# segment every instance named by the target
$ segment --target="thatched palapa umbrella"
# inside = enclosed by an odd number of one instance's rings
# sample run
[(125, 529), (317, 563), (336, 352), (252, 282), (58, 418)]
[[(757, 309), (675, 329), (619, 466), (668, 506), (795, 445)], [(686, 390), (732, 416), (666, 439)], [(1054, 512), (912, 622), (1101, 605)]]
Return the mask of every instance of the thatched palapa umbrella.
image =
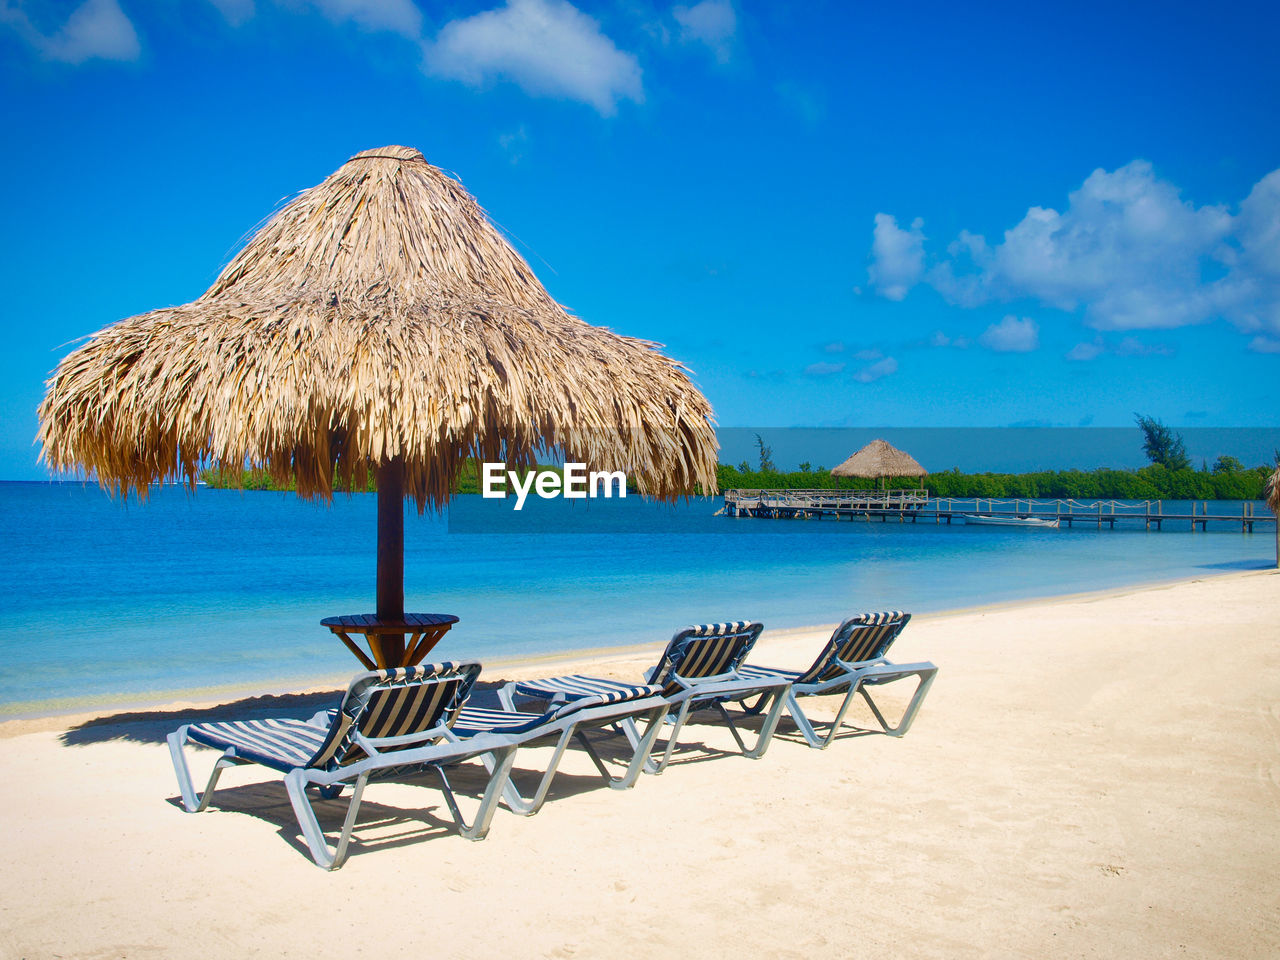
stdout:
[(57, 471), (81, 469), (124, 496), (171, 477), (193, 485), (204, 464), (261, 468), (279, 482), (295, 476), (299, 495), (329, 500), (337, 480), (353, 489), (376, 475), (378, 494), (378, 619), (403, 620), (403, 496), (411, 496), (419, 508), (443, 505), (467, 456), (529, 467), (538, 453), (554, 450), (593, 469), (624, 470), (646, 495), (671, 500), (694, 489), (715, 490), (716, 444), (709, 405), (678, 363), (656, 352), (657, 345), (586, 324), (555, 302), (465, 189), (411, 148), (392, 146), (357, 154), (327, 179), (286, 204), (238, 253), (205, 294), (191, 303), (135, 316), (101, 330), (58, 365), (39, 411), (42, 459)]
[(910, 455), (881, 439), (875, 439), (830, 471), (832, 475), (838, 477), (855, 477), (881, 479), (888, 477), (903, 477), (912, 476), (924, 478), (928, 472)]
[(1280, 570), (1280, 463), (1276, 469), (1267, 479), (1264, 486), (1263, 497), (1267, 505), (1276, 517), (1276, 566)]

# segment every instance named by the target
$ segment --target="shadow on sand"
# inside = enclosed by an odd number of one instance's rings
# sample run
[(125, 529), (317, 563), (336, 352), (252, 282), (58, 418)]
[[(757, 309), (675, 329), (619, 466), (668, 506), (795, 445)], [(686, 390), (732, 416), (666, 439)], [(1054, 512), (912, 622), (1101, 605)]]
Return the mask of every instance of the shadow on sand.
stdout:
[[(343, 695), (342, 689), (312, 693), (252, 696), (209, 707), (161, 708), (124, 712), (98, 717), (75, 726), (60, 735), (64, 746), (81, 746), (107, 742), (164, 743), (167, 735), (186, 723), (281, 718), (308, 719), (321, 710), (338, 707)], [(501, 709), (496, 692), (502, 681), (482, 681), (476, 684), (469, 702), (472, 706)]]

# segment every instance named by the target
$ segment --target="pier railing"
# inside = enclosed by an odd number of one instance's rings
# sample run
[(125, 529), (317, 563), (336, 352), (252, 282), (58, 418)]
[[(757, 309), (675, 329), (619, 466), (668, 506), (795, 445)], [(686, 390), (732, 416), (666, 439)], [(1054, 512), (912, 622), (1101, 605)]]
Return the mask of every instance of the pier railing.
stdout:
[(926, 489), (860, 489), (731, 489), (724, 492), (726, 507), (737, 504), (744, 508), (753, 505), (767, 508), (854, 509), (869, 507), (910, 509), (923, 506), (930, 500)]
[(1084, 501), (1073, 499), (999, 498), (939, 498), (931, 501), (941, 512), (980, 513), (1010, 513), (1021, 516), (1034, 516), (1042, 514), (1055, 518), (1063, 514), (1080, 514), (1112, 516), (1127, 516), (1140, 518), (1146, 515), (1159, 515), (1163, 513), (1163, 501), (1155, 500), (1134, 501), (1108, 500)]
[(985, 518), (1024, 518), (1049, 521), (1068, 528), (1079, 524), (1114, 527), (1121, 521), (1141, 522), (1148, 529), (1162, 529), (1169, 523), (1175, 529), (1207, 530), (1210, 524), (1238, 524), (1243, 532), (1252, 532), (1255, 524), (1275, 523), (1275, 519), (1267, 510), (1256, 514), (1254, 502), (1242, 501), (1238, 513), (1211, 513), (1208, 501), (1185, 501), (1173, 505), (1178, 512), (1167, 512), (1164, 500), (1137, 501), (1018, 498), (930, 498), (927, 489), (898, 489), (883, 490), (789, 489), (727, 489), (721, 513), (731, 516), (782, 519), (872, 519), (917, 522), (921, 519), (932, 519), (934, 523), (970, 522)]

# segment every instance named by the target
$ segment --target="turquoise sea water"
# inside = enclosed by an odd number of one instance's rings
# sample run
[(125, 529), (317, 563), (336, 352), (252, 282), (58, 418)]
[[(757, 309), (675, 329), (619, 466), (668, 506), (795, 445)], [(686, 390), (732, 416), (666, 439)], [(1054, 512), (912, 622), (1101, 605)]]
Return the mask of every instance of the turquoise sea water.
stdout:
[[(1269, 524), (1248, 535), (1226, 525), (1212, 531), (1056, 530), (862, 522), (738, 520), (713, 516), (718, 502), (697, 499), (673, 508), (632, 499), (588, 504), (540, 501), (508, 527), (506, 504), (464, 497), (450, 519), (408, 511), (406, 530), (406, 609), (454, 614), (462, 618), (437, 649), (438, 658), (490, 658), (636, 643), (659, 645), (686, 622), (757, 618), (773, 629), (832, 622), (858, 610), (892, 608), (923, 612), (1269, 566), (1275, 541)], [(36, 712), (109, 699), (142, 701), (182, 690), (223, 685), (278, 685), (323, 677), (335, 681), (358, 670), (357, 662), (319, 622), (325, 616), (372, 611), (375, 561), (375, 499), (372, 495), (338, 496), (330, 507), (275, 493), (157, 488), (147, 503), (114, 501), (92, 485), (0, 482), (0, 714)], [(1210, 506), (1214, 512), (1240, 512), (1235, 503)]]

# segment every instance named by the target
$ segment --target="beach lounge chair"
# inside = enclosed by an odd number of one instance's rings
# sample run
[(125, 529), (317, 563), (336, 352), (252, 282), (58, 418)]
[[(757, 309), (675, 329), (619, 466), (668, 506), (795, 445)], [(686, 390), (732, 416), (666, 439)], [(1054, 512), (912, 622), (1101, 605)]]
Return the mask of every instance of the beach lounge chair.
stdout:
[[(259, 762), (285, 773), (288, 793), (316, 863), (334, 870), (343, 862), (364, 786), (370, 776), (405, 774), (431, 768), (439, 775), (450, 811), (463, 835), (476, 840), (484, 838), (500, 794), (514, 812), (527, 816), (540, 809), (569, 741), (580, 741), (610, 787), (624, 789), (634, 785), (668, 708), (657, 686), (635, 685), (565, 703), (541, 715), (497, 711), (464, 705), (480, 668), (476, 663), (430, 665), (364, 674), (354, 679), (341, 708), (318, 712), (311, 720), (271, 720), (187, 725), (168, 737), (185, 807), (192, 812), (204, 810), (222, 769), (237, 763)], [(639, 717), (649, 720), (623, 776), (612, 776), (584, 731)], [(443, 768), (478, 756), (491, 775), (480, 807), (470, 826), (463, 820)], [(354, 777), (356, 787), (336, 852), (329, 850), (306, 794), (307, 784), (318, 786), (322, 797), (333, 798)], [(532, 798), (523, 797), (509, 777), (518, 747), (558, 736), (557, 746)], [(202, 798), (195, 796), (182, 747), (188, 741), (224, 749)], [(378, 693), (379, 679), (395, 694)], [(444, 686), (457, 678), (460, 682), (455, 690)], [(346, 735), (345, 753), (339, 740)]]
[[(514, 759), (516, 745), (511, 738), (485, 734), (461, 740), (447, 736), (482, 667), (476, 662), (442, 663), (365, 672), (353, 678), (338, 710), (322, 712), (309, 720), (275, 719), (196, 723), (182, 726), (167, 738), (185, 809), (193, 814), (204, 810), (225, 767), (254, 762), (283, 773), (287, 792), (312, 857), (319, 866), (334, 870), (343, 863), (366, 784), (373, 777), (434, 769), (453, 818), (463, 836), (477, 841), (485, 836)], [(470, 824), (465, 823), (443, 767), (491, 753), (490, 776), (478, 810)], [(331, 850), (318, 822), (306, 790), (314, 786), (325, 799), (336, 796), (345, 785), (354, 789), (336, 847)], [(194, 791), (184, 749), (188, 741), (222, 750), (202, 796)]]
[[(785, 678), (792, 682), (784, 700), (789, 713), (810, 747), (824, 749), (835, 739), (855, 694), (861, 694), (885, 733), (899, 738), (907, 732), (936, 675), (937, 667), (929, 662), (894, 665), (885, 658), (886, 652), (910, 619), (910, 614), (892, 611), (861, 614), (847, 619), (837, 627), (812, 665), (801, 672), (743, 664), (738, 673), (747, 678)], [(892, 682), (913, 676), (920, 678), (914, 694), (897, 725), (890, 726), (868, 691), (868, 687)], [(802, 712), (798, 697), (842, 693), (846, 695), (824, 736), (818, 733), (813, 722)], [(761, 700), (746, 707), (748, 713), (763, 710)]]
[[(656, 666), (646, 671), (645, 682), (659, 687), (668, 708), (667, 718), (673, 725), (660, 761), (647, 760), (645, 770), (659, 775), (669, 763), (680, 734), (692, 710), (711, 707), (722, 716), (744, 756), (757, 759), (765, 754), (776, 727), (790, 680), (779, 676), (739, 677), (738, 668), (760, 634), (763, 626), (757, 622), (736, 621), (692, 626), (679, 630), (668, 644)], [(527, 681), (510, 681), (498, 693), (506, 709), (514, 711), (516, 696), (548, 701), (553, 708), (582, 698), (605, 695), (629, 686), (613, 680), (574, 675)], [(769, 706), (756, 743), (748, 749), (723, 703), (757, 697), (753, 713), (761, 713)], [(636, 750), (643, 749), (642, 739), (632, 719), (623, 719), (621, 727)]]

